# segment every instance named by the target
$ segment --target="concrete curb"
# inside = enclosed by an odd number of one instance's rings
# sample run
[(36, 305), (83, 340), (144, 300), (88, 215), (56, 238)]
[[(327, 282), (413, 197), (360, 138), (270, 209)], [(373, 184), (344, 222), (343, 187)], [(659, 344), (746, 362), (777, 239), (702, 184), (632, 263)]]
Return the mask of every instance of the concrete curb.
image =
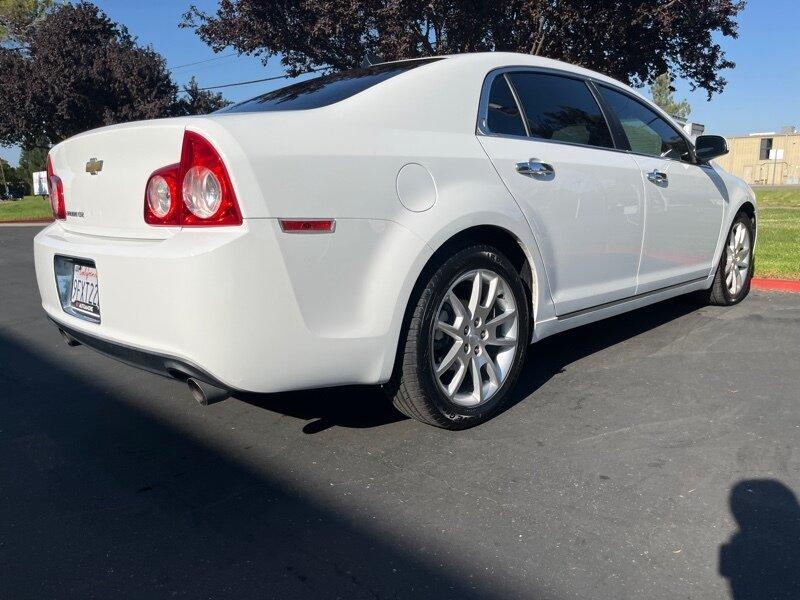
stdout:
[(759, 278), (753, 278), (751, 282), (752, 289), (764, 291), (773, 291), (793, 293), (800, 293), (800, 280), (771, 279)]

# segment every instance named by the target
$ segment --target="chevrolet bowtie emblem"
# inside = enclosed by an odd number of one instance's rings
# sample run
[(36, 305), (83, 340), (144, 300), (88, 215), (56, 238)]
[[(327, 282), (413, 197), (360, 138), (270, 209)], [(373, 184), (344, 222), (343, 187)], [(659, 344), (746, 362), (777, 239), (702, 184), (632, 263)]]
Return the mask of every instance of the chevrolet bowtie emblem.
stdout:
[(92, 174), (90, 175), (95, 175), (101, 171), (103, 167), (103, 161), (95, 158), (91, 158), (86, 164), (86, 169), (85, 167), (86, 172)]

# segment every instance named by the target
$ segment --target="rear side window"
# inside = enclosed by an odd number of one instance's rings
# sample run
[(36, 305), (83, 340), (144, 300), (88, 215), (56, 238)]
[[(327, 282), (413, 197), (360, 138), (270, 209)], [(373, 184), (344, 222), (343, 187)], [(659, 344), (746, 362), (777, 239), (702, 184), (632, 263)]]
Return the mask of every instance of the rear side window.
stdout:
[(336, 73), (315, 78), (281, 88), (231, 106), (220, 112), (259, 112), (304, 110), (318, 108), (339, 102), (402, 73), (439, 60), (442, 58), (403, 61), (378, 65)]
[(541, 73), (512, 73), (508, 76), (521, 102), (523, 111), (529, 127), (531, 137), (556, 141), (611, 148), (613, 147), (612, 137), (601, 110), (585, 82), (577, 79)]
[(625, 94), (599, 84), (598, 88), (604, 100), (617, 116), (620, 121), (629, 143), (632, 151), (641, 154), (657, 157), (663, 157), (692, 162), (692, 158), (688, 143), (669, 123), (642, 103)]
[(504, 75), (499, 75), (494, 80), (491, 86), (488, 103), (487, 124), (489, 130), (494, 134), (525, 136), (527, 135), (519, 109)]

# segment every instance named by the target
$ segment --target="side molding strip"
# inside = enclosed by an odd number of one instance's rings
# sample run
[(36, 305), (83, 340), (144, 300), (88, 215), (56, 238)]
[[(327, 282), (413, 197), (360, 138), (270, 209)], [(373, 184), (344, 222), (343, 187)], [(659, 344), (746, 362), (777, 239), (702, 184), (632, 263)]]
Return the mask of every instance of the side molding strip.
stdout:
[(580, 316), (603, 309), (633, 301), (652, 295), (673, 289), (691, 285), (707, 279), (707, 277), (700, 277), (688, 281), (675, 284), (628, 297), (623, 299), (609, 302), (557, 316), (558, 321), (564, 320)]

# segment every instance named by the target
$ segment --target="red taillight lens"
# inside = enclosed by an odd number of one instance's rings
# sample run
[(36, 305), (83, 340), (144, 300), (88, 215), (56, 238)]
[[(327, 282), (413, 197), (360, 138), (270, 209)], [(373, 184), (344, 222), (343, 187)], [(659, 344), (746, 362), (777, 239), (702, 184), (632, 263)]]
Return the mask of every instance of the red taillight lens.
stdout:
[(180, 163), (160, 169), (150, 176), (145, 193), (145, 221), (150, 224), (157, 225), (206, 226), (238, 225), (243, 222), (231, 181), (223, 161), (213, 146), (204, 138), (195, 132), (185, 131)]
[(48, 157), (46, 166), (49, 196), (54, 218), (58, 220), (66, 220), (66, 211), (62, 179), (55, 174), (50, 156)]
[(178, 182), (180, 164), (175, 164), (160, 169), (151, 175), (147, 184), (145, 198), (145, 221), (150, 224), (157, 225), (179, 225), (181, 217), (181, 203)]

